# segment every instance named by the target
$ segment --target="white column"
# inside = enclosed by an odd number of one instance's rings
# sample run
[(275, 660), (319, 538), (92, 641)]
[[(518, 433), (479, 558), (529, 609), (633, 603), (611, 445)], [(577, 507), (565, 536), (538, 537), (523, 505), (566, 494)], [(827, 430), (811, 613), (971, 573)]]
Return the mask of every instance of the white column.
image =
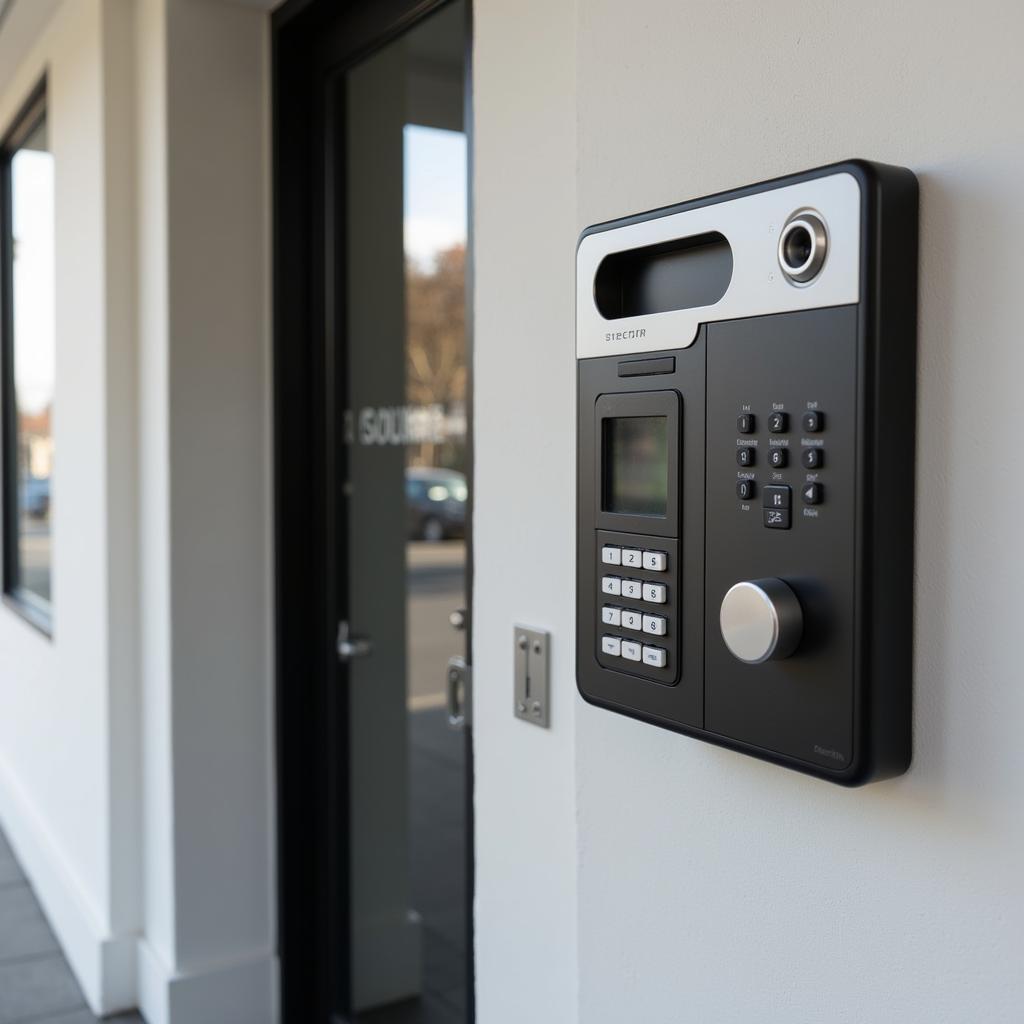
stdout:
[(275, 1019), (276, 990), (272, 704), (271, 451), (269, 360), (269, 59), (267, 14), (236, 5), (185, 0), (144, 0), (139, 4), (140, 316), (141, 461), (143, 481), (143, 639), (146, 934), (140, 948), (140, 1003), (151, 1024), (257, 1024)]

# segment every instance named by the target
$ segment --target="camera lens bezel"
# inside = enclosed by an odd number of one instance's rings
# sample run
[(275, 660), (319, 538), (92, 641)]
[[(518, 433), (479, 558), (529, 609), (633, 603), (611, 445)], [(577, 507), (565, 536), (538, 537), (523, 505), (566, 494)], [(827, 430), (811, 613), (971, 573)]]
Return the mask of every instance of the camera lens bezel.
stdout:
[[(798, 286), (807, 286), (817, 278), (824, 266), (828, 250), (828, 232), (823, 218), (816, 211), (809, 209), (800, 209), (789, 216), (780, 234), (777, 253), (779, 265), (784, 275), (791, 284)], [(798, 232), (803, 233), (809, 243), (807, 257), (799, 264), (793, 264), (790, 259), (791, 244)]]

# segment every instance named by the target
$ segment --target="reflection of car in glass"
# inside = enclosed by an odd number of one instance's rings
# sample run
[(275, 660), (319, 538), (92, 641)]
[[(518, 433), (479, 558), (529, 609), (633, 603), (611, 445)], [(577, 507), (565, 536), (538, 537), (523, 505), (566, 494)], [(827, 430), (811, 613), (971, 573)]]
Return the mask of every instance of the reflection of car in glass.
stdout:
[(405, 482), (410, 538), (435, 542), (451, 538), (461, 538), (465, 535), (466, 503), (468, 493), (465, 476), (457, 471), (440, 468), (407, 468)]
[(31, 517), (39, 519), (43, 519), (48, 515), (50, 506), (50, 477), (28, 477), (21, 480), (20, 496), (21, 511)]

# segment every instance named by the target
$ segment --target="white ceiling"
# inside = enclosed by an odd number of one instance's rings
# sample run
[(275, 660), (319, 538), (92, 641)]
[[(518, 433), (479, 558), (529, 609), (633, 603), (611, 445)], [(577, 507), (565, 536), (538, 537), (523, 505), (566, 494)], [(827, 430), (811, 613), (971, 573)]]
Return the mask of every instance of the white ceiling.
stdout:
[(5, 88), (16, 71), (23, 56), (42, 32), (61, 0), (0, 0), (0, 92)]
[[(4, 89), (17, 69), (23, 54), (28, 50), (45, 27), (61, 0), (0, 0), (0, 92)], [(260, 10), (271, 11), (280, 6), (286, 0), (226, 0), (230, 2)], [(209, 0), (209, 2), (225, 2), (225, 0)]]

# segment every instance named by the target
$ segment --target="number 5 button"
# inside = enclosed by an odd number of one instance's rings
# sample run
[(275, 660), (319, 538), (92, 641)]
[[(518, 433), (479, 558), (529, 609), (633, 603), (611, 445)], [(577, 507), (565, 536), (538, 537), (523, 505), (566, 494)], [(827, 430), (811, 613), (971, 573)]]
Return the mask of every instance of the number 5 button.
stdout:
[(667, 556), (665, 552), (657, 551), (643, 551), (643, 568), (650, 571), (663, 572), (667, 569)]
[(667, 600), (667, 589), (666, 585), (658, 583), (645, 583), (643, 586), (643, 600), (650, 603), (664, 604)]

